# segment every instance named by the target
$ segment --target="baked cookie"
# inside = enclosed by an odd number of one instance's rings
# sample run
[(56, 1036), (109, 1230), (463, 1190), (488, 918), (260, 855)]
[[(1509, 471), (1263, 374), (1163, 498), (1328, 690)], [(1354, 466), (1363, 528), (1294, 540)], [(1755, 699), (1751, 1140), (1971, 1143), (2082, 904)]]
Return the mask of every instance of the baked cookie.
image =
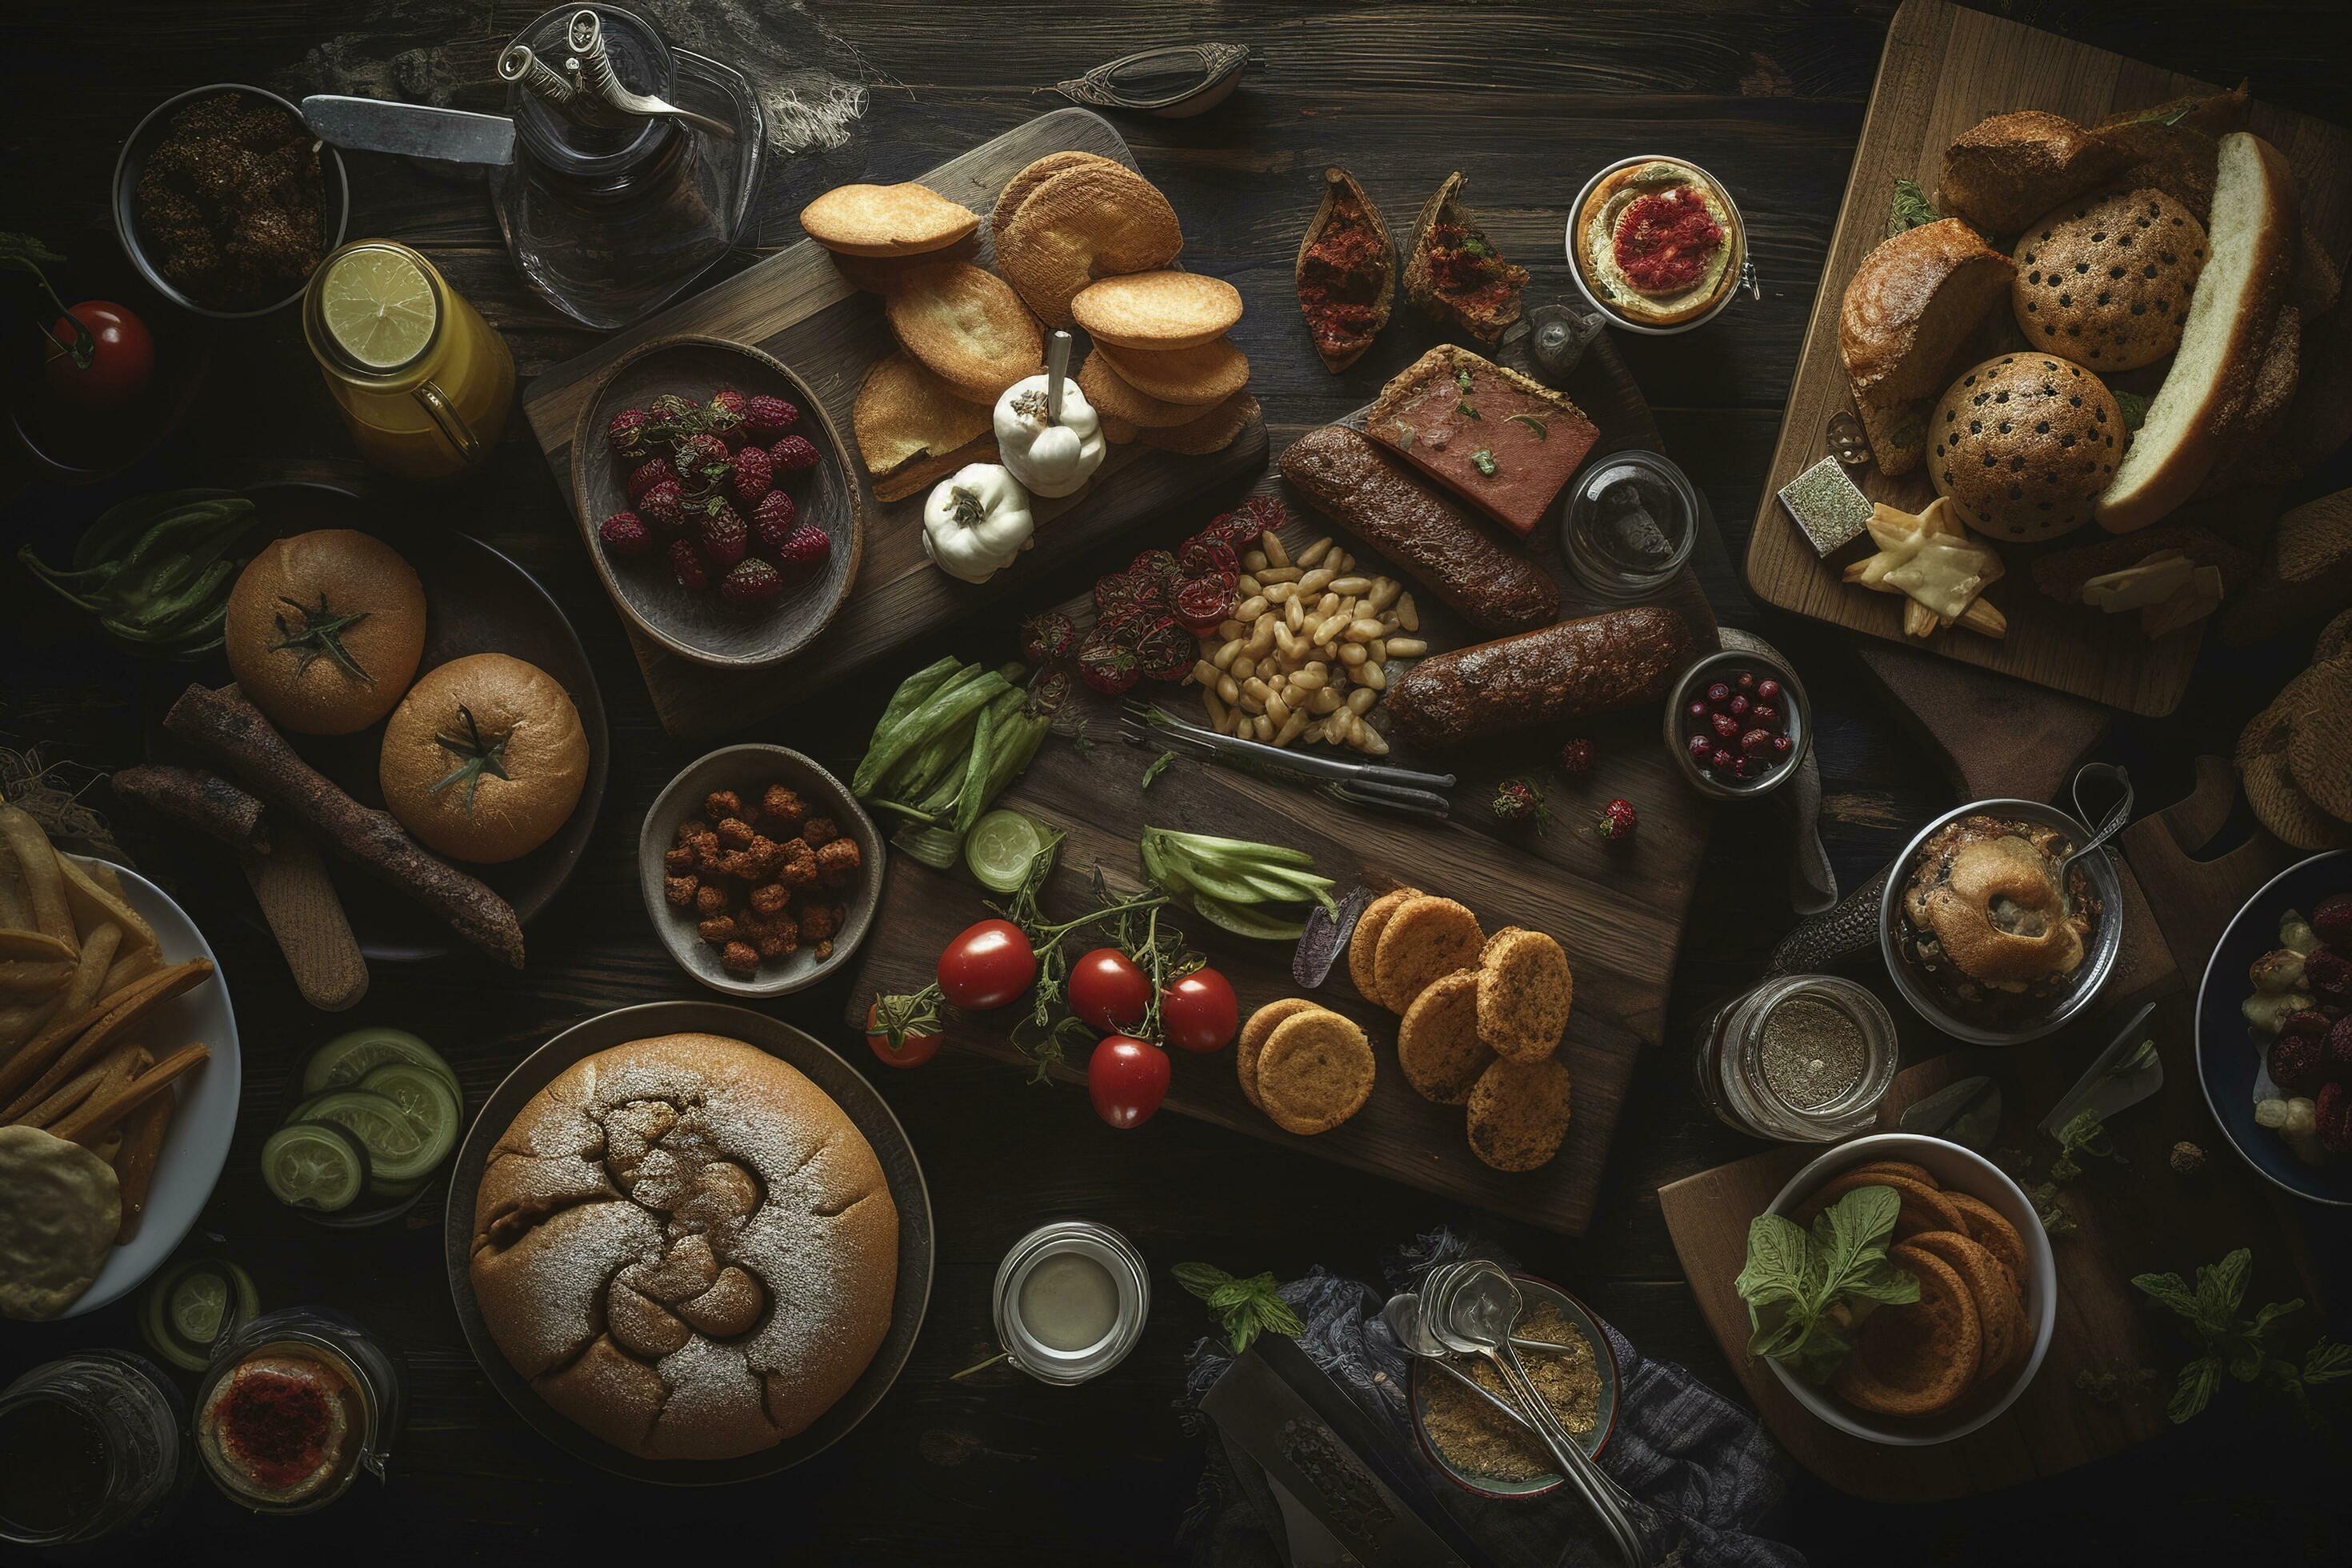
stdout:
[(1557, 1049), (1569, 1018), (1572, 997), (1572, 974), (1565, 953), (1556, 940), (1542, 932), (1506, 927), (1486, 942), (1475, 970), (1476, 1025), (1478, 1036), (1497, 1054), (1515, 1060), (1532, 1061), (1549, 1057)]
[(862, 291), (885, 296), (907, 285), (911, 277), (924, 267), (952, 261), (974, 262), (980, 250), (980, 238), (976, 232), (936, 250), (898, 257), (866, 257), (839, 252), (831, 253), (834, 265), (853, 286)]
[(2175, 351), (2208, 250), (2203, 225), (2185, 205), (2158, 189), (2143, 188), (2081, 199), (2042, 216), (2016, 244), (2011, 304), (2018, 325), (2034, 348), (2066, 356), (2105, 374), (2150, 364)]
[(1256, 1078), (1260, 1104), (1271, 1119), (1286, 1131), (1305, 1136), (1320, 1133), (1339, 1126), (1359, 1110), (1369, 1098), (1376, 1074), (1376, 1060), (1365, 1033), (1348, 1018), (1318, 1006), (1277, 1022), (1258, 1055)]
[(1305, 998), (1292, 997), (1267, 1003), (1255, 1010), (1243, 1026), (1237, 1037), (1235, 1060), (1238, 1082), (1245, 1097), (1254, 1107), (1264, 1110), (1256, 1081), (1258, 1060), (1265, 1045), (1276, 1025), (1301, 1013), (1318, 1010), (1318, 1005)]
[(1517, 1172), (1538, 1169), (1556, 1155), (1570, 1117), (1570, 1078), (1565, 1067), (1553, 1058), (1524, 1063), (1498, 1058), (1485, 1069), (1471, 1090), (1467, 1104), (1467, 1135), (1471, 1149), (1483, 1162), (1498, 1170)]
[(1347, 955), (1349, 976), (1359, 993), (1369, 1000), (1379, 1001), (1374, 967), (1378, 942), (1390, 919), (1404, 902), (1422, 896), (1418, 889), (1399, 888), (1376, 897), (1361, 912), (1351, 934)]
[(907, 352), (961, 396), (990, 405), (1007, 387), (1044, 365), (1044, 335), (1015, 293), (1001, 278), (963, 262), (920, 268), (887, 298), (886, 313), (892, 331)]
[(930, 252), (954, 244), (977, 230), (978, 215), (916, 183), (888, 185), (847, 184), (824, 193), (803, 209), (799, 218), (804, 231), (827, 249), (853, 256), (893, 257)]
[(1981, 1382), (2009, 1365), (2020, 1348), (2025, 1327), (2024, 1312), (2014, 1279), (1990, 1250), (1963, 1234), (1953, 1232), (1926, 1232), (1911, 1237), (1907, 1245), (1939, 1257), (1960, 1276), (1978, 1311), (1983, 1342), (1975, 1380)]
[(1118, 163), (1081, 163), (1048, 176), (1019, 202), (995, 234), (997, 264), (1032, 310), (1051, 325), (1066, 328), (1075, 324), (1070, 301), (1098, 277), (1165, 268), (1182, 248), (1181, 226), (1163, 195), (1143, 178)]
[(1105, 353), (1098, 349), (1089, 353), (1079, 367), (1076, 379), (1090, 403), (1103, 417), (1117, 417), (1142, 429), (1171, 429), (1192, 423), (1208, 411), (1200, 406), (1174, 404), (1149, 395), (1128, 382)]
[(1073, 150), (1050, 153), (1034, 161), (1014, 175), (1003, 189), (992, 212), (991, 224), (992, 232), (1002, 234), (1021, 205), (1045, 181), (1057, 174), (1075, 169), (1094, 165), (1133, 173), (1117, 161), (1097, 153)]
[(1097, 337), (1096, 347), (1129, 384), (1146, 395), (1180, 405), (1206, 406), (1228, 398), (1247, 384), (1250, 374), (1248, 358), (1223, 336), (1209, 342), (1180, 350), (1123, 348)]
[(2008, 1219), (1989, 1205), (1967, 1194), (1948, 1190), (1944, 1194), (1948, 1202), (1959, 1210), (1967, 1225), (1967, 1235), (1998, 1258), (2016, 1279), (2025, 1279), (2028, 1269), (2028, 1256), (2022, 1238)]
[(1428, 984), (1444, 973), (1475, 965), (1485, 939), (1475, 917), (1466, 907), (1450, 899), (1419, 896), (1401, 903), (1380, 931), (1373, 962), (1374, 999), (1401, 1016)]
[(1223, 279), (1192, 272), (1162, 269), (1105, 278), (1080, 290), (1070, 301), (1070, 312), (1097, 342), (1130, 349), (1172, 351), (1201, 347), (1221, 339), (1240, 320), (1243, 306), (1237, 289)]
[(1255, 397), (1243, 392), (1217, 405), (1198, 418), (1173, 427), (1143, 427), (1139, 433), (1142, 445), (1188, 456), (1203, 456), (1222, 450), (1232, 443), (1260, 410)]
[(1496, 1058), (1496, 1053), (1481, 1041), (1478, 1022), (1478, 974), (1463, 969), (1441, 977), (1423, 990), (1403, 1015), (1397, 1036), (1398, 1063), (1409, 1084), (1424, 1098), (1444, 1105), (1466, 1103), (1479, 1077)]
[(1874, 1414), (1906, 1417), (1929, 1415), (1958, 1400), (1975, 1381), (1984, 1352), (1982, 1326), (1970, 1292), (1958, 1273), (1938, 1255), (1913, 1246), (1898, 1244), (1888, 1256), (1918, 1279), (1921, 1296), (1913, 1303), (1886, 1305), (1864, 1319), (1850, 1352), (1832, 1381), (1832, 1390), (1849, 1404)]

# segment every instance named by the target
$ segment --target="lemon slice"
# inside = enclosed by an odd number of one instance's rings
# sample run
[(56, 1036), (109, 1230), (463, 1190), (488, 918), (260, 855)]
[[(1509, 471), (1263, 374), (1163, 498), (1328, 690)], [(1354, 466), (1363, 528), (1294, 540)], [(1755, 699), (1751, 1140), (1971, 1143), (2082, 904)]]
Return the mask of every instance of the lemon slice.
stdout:
[(437, 321), (437, 307), (429, 279), (414, 260), (394, 250), (362, 247), (337, 258), (320, 288), (321, 321), (338, 346), (362, 364), (379, 370), (394, 369), (414, 360), (430, 342)]

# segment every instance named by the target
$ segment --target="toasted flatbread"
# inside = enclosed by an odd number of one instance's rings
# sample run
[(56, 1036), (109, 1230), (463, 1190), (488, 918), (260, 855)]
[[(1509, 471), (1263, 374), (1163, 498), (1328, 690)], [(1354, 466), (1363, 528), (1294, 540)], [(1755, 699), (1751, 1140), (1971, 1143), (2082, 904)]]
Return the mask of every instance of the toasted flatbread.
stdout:
[(892, 330), (908, 353), (953, 387), (978, 401), (992, 402), (1013, 383), (1044, 367), (1044, 335), (1017, 296), (1002, 279), (967, 263), (949, 263), (921, 269), (887, 297), (886, 310)]

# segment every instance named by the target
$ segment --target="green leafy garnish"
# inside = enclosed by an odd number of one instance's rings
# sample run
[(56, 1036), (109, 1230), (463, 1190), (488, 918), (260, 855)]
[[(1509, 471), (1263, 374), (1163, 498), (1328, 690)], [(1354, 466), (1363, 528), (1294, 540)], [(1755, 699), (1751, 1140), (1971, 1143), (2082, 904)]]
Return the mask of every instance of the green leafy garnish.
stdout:
[(1466, 395), (1473, 388), (1472, 374), (1465, 367), (1456, 371), (1454, 379), (1458, 389)]
[(1472, 454), (1472, 463), (1483, 476), (1493, 477), (1497, 471), (1497, 465), (1490, 450), (1482, 447)]
[(2151, 400), (2143, 395), (2118, 389), (2110, 389), (2118, 405), (2126, 432), (2136, 434), (2143, 424)]
[(2086, 1109), (2070, 1119), (2056, 1132), (2061, 1152), (2050, 1168), (2050, 1175), (2057, 1184), (2071, 1181), (2082, 1173), (2082, 1157), (2111, 1160), (2117, 1163), (2128, 1163), (2126, 1158), (2114, 1148), (2103, 1122), (2095, 1111)]
[(1475, 408), (1465, 400), (1458, 400), (1455, 412), (1459, 415), (1473, 419), (1481, 419), (1482, 416)]
[(2251, 1250), (2241, 1247), (2214, 1265), (2200, 1266), (2193, 1288), (2177, 1273), (2143, 1273), (2131, 1279), (2135, 1287), (2180, 1318), (2200, 1352), (2181, 1368), (2167, 1412), (2176, 1425), (2189, 1420), (2207, 1406), (2225, 1373), (2238, 1381), (2273, 1388), (2287, 1395), (2308, 1424), (2319, 1425), (2319, 1416), (2308, 1400), (2308, 1389), (2352, 1376), (2352, 1343), (2333, 1342), (2323, 1335), (2297, 1363), (2275, 1353), (2264, 1342), (2273, 1325), (2305, 1306), (2302, 1298), (2263, 1305), (2250, 1318), (2238, 1316), (2251, 1275)]
[(1175, 759), (1174, 752), (1163, 750), (1148, 764), (1141, 777), (1139, 788), (1148, 790), (1155, 781)]
[(1469, 232), (1464, 236), (1460, 247), (1463, 252), (1475, 258), (1485, 258), (1493, 257), (1496, 254), (1480, 233)]
[(2053, 1237), (2070, 1234), (2078, 1228), (2077, 1223), (2060, 1201), (2057, 1184), (2053, 1182), (2038, 1184), (2023, 1190), (2032, 1205), (2046, 1234)]
[(1890, 237), (1937, 220), (1940, 216), (1916, 182), (1907, 177), (1898, 177), (1895, 180), (1887, 233)]
[(329, 658), (342, 672), (372, 687), (373, 679), (343, 647), (342, 635), (367, 618), (371, 611), (337, 614), (330, 606), (326, 594), (321, 589), (315, 610), (282, 595), (279, 601), (301, 619), (299, 626), (290, 626), (283, 612), (273, 616), (279, 640), (268, 645), (268, 651), (294, 651), (298, 656), (298, 674), (307, 670), (319, 658)]
[(460, 734), (455, 726), (436, 735), (436, 743), (457, 759), (456, 765), (428, 789), (433, 795), (462, 781), (465, 786), (464, 806), (470, 812), (482, 777), (486, 774), (501, 779), (510, 778), (504, 766), (504, 755), (509, 734), (500, 734), (493, 740), (486, 740), (468, 707), (460, 703), (457, 713), (464, 731)]
[(1539, 441), (1548, 439), (1548, 427), (1544, 422), (1524, 412), (1508, 416), (1506, 422), (1520, 423), (1536, 434)]
[(1825, 1383), (1851, 1350), (1850, 1331), (1880, 1305), (1914, 1302), (1920, 1296), (1916, 1278), (1888, 1260), (1887, 1248), (1901, 1205), (1901, 1195), (1892, 1187), (1870, 1185), (1854, 1188), (1814, 1217), (1810, 1234), (1781, 1215), (1761, 1214), (1751, 1222), (1746, 1264), (1734, 1287), (1748, 1306), (1752, 1331), (1748, 1353), (1783, 1362), (1811, 1384)]
[(1265, 1272), (1244, 1280), (1209, 1264), (1189, 1262), (1177, 1264), (1171, 1270), (1179, 1283), (1191, 1294), (1204, 1301), (1219, 1321), (1232, 1352), (1240, 1355), (1263, 1331), (1295, 1338), (1305, 1326), (1296, 1312), (1280, 1296), (1273, 1275)]

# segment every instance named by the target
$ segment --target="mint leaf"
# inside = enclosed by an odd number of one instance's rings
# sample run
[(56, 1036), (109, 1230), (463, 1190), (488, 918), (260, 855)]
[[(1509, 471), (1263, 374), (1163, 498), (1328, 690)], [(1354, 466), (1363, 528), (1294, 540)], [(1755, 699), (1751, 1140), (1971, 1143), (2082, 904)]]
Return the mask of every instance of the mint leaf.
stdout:
[(1895, 181), (1886, 233), (1889, 237), (1925, 224), (1937, 221), (1939, 216), (1916, 182), (1906, 177), (1897, 177)]
[(2301, 1381), (2306, 1384), (2318, 1384), (2352, 1377), (2352, 1343), (2334, 1342), (2323, 1338), (2307, 1352), (2301, 1372)]
[(2219, 1386), (2221, 1370), (2218, 1358), (2209, 1355), (2195, 1359), (2182, 1368), (2173, 1394), (2167, 1406), (2168, 1417), (2176, 1424), (2185, 1423), (2205, 1408)]
[(2199, 1315), (2197, 1300), (2179, 1273), (2145, 1273), (2132, 1278), (2131, 1284), (2183, 1318), (2195, 1321)]
[(1175, 1265), (1171, 1271), (1181, 1285), (1190, 1293), (1205, 1301), (1222, 1286), (1232, 1282), (1233, 1277), (1224, 1270), (1203, 1263), (1190, 1262)]
[(1303, 1330), (1303, 1321), (1292, 1307), (1277, 1296), (1269, 1298), (1261, 1303), (1258, 1312), (1259, 1321), (1265, 1330), (1288, 1337), (1294, 1337)]
[(1805, 1233), (1783, 1215), (1759, 1213), (1750, 1223), (1746, 1266), (1734, 1282), (1737, 1293), (1750, 1305), (1752, 1318), (1757, 1308), (1776, 1302), (1794, 1300), (1800, 1298), (1809, 1247)]
[(2127, 434), (2137, 434), (2144, 421), (2150, 403), (2149, 397), (2130, 391), (2110, 388), (2111, 394), (2116, 399)]
[(2228, 1327), (2242, 1300), (2251, 1270), (2251, 1250), (2241, 1247), (2224, 1257), (2219, 1263), (2199, 1268), (2196, 1292), (2198, 1320), (2200, 1325), (2218, 1333)]

